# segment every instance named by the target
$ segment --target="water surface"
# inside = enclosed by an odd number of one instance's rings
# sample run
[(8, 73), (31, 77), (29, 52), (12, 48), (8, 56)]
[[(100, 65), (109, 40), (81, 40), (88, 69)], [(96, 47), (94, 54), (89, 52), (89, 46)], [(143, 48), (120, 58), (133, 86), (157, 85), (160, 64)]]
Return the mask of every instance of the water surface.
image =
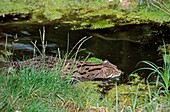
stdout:
[(31, 57), (33, 55), (34, 47), (31, 41), (34, 42), (37, 40), (37, 45), (41, 50), (40, 30), (42, 31), (42, 28), (45, 27), (45, 34), (46, 40), (48, 44), (46, 51), (48, 55), (55, 55), (58, 49), (58, 48), (64, 53), (66, 53), (66, 49), (68, 45), (68, 36), (69, 38), (69, 47), (70, 49), (81, 39), (86, 36), (88, 37), (92, 35), (92, 37), (84, 43), (81, 47), (82, 51), (77, 55), (81, 58), (85, 58), (90, 52), (90, 57), (95, 57), (108, 60), (112, 63), (118, 66), (121, 70), (125, 72), (125, 74), (129, 74), (136, 69), (136, 65), (139, 61), (146, 60), (152, 61), (158, 64), (162, 63), (158, 60), (162, 57), (157, 50), (158, 46), (162, 44), (162, 39), (169, 39), (169, 28), (165, 26), (161, 26), (152, 24), (133, 25), (121, 26), (112, 28), (93, 30), (83, 29), (85, 30), (71, 30), (71, 26), (67, 24), (53, 23), (37, 24), (19, 23), (14, 24), (0, 24), (0, 50), (5, 50), (5, 41), (7, 36), (8, 42), (6, 47), (14, 52), (14, 59), (22, 59), (24, 54)]

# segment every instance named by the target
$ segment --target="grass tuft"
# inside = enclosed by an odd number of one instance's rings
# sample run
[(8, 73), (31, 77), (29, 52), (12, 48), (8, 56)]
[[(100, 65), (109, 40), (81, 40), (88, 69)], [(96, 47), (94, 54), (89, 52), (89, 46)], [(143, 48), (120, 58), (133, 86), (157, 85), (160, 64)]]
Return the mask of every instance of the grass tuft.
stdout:
[[(167, 54), (167, 51), (165, 50), (163, 58), (164, 65), (162, 66), (164, 67), (160, 67), (153, 63), (154, 62), (146, 61), (142, 61), (139, 63), (143, 63), (149, 66), (147, 67), (140, 68), (137, 70), (135, 71), (142, 70), (149, 70), (153, 71), (149, 74), (148, 78), (153, 75), (158, 74), (161, 79), (163, 82), (159, 82), (160, 85), (161, 83), (161, 87), (163, 87), (165, 89), (166, 93), (169, 93), (169, 90), (168, 90), (170, 86), (170, 63), (167, 61), (170, 60), (170, 53)], [(165, 47), (165, 43), (164, 45), (164, 49), (167, 49)]]

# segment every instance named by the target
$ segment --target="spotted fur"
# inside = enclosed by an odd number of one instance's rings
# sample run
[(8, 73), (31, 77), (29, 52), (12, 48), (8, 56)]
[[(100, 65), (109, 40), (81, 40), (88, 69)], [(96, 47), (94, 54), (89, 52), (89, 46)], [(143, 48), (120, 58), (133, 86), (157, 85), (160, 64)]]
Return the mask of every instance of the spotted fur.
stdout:
[[(120, 76), (122, 72), (116, 66), (112, 64), (108, 61), (105, 61), (102, 63), (87, 62), (83, 61), (75, 61), (75, 62), (71, 60), (61, 60), (55, 57), (50, 56), (46, 56), (43, 58), (40, 56), (38, 56), (38, 57), (23, 61), (19, 62), (5, 62), (0, 66), (7, 67), (11, 67), (11, 66), (18, 69), (22, 67), (33, 67), (37, 69), (43, 67), (51, 69), (55, 68), (57, 66), (63, 66), (63, 71), (61, 72), (65, 75), (71, 73), (73, 78), (82, 81), (87, 81), (99, 79), (101, 80), (112, 79)], [(72, 72), (69, 71), (72, 70)]]

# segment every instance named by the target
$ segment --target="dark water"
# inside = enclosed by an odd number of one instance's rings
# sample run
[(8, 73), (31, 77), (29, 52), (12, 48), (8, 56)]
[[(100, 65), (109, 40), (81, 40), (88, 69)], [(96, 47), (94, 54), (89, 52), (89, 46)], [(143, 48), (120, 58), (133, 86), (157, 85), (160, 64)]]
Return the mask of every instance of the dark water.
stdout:
[[(52, 23), (40, 24), (17, 23), (13, 24), (0, 24), (0, 50), (4, 50), (5, 42), (7, 35), (8, 41), (7, 48), (14, 52), (14, 59), (23, 58), (23, 55), (31, 57), (33, 53), (34, 48), (31, 42), (35, 42), (37, 39), (37, 45), (41, 50), (41, 45), (39, 29), (42, 31), (42, 27), (45, 26), (45, 36), (48, 43), (47, 50), (46, 49), (47, 54), (52, 55), (56, 54), (58, 47), (64, 54), (66, 51), (68, 39), (69, 36), (69, 44), (70, 50), (82, 37), (93, 35), (93, 37), (86, 41), (81, 47), (82, 51), (79, 53), (79, 57), (85, 58), (90, 52), (90, 57), (95, 57), (100, 58), (104, 60), (106, 59), (118, 66), (121, 70), (125, 72), (125, 74), (129, 74), (136, 69), (136, 65), (139, 61), (146, 60), (152, 61), (158, 64), (162, 63), (158, 60), (162, 57), (157, 50), (158, 46), (163, 44), (161, 39), (168, 40), (169, 36), (169, 27), (152, 24), (132, 25), (104, 29), (92, 30), (71, 30), (71, 26), (67, 24)], [(97, 36), (95, 34), (102, 36), (113, 39), (112, 40), (104, 39)]]

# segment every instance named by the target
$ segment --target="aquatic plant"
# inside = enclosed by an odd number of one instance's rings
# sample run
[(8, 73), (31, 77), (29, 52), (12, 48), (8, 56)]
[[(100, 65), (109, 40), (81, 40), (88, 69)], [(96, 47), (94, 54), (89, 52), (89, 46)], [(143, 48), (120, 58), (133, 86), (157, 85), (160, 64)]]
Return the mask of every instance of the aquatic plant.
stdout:
[(89, 62), (98, 62), (102, 63), (103, 61), (104, 60), (94, 57), (90, 57), (89, 59), (88, 57), (86, 61)]

